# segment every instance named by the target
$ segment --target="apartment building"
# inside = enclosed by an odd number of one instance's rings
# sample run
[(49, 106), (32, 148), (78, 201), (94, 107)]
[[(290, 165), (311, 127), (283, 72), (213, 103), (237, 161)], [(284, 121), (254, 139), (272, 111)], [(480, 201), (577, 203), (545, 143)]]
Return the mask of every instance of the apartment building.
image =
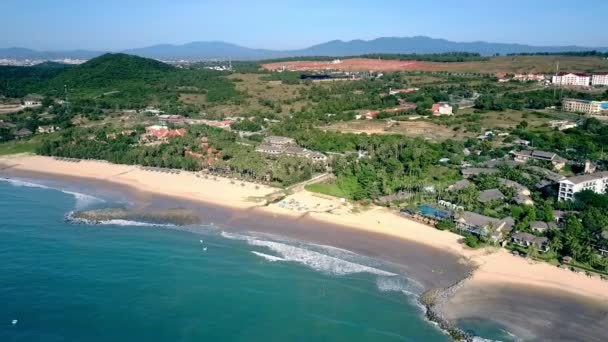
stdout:
[(558, 201), (573, 200), (576, 193), (586, 190), (590, 190), (599, 193), (608, 193), (608, 171), (565, 178), (559, 182), (559, 186)]
[(552, 77), (552, 82), (554, 85), (565, 86), (589, 86), (591, 82), (591, 76), (583, 73), (560, 73)]
[(591, 84), (594, 86), (608, 86), (608, 73), (599, 73), (594, 75), (593, 74)]
[(608, 113), (608, 101), (594, 101), (575, 99), (571, 99), (567, 98), (562, 101), (562, 109), (565, 111), (580, 113), (598, 115), (596, 114)]

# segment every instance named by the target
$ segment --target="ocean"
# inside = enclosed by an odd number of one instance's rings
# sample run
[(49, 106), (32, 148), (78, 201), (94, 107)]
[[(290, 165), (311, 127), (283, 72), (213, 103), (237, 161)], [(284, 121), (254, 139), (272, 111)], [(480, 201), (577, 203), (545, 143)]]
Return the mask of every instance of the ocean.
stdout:
[(448, 341), (449, 337), (425, 319), (423, 309), (416, 300), (422, 289), (415, 281), (392, 271), (390, 265), (337, 248), (300, 242), (265, 234), (234, 233), (213, 225), (183, 228), (117, 221), (102, 225), (67, 223), (66, 214), (77, 209), (121, 205), (110, 199), (65, 191), (23, 182), (4, 180), (0, 185), (0, 341), (325, 341)]

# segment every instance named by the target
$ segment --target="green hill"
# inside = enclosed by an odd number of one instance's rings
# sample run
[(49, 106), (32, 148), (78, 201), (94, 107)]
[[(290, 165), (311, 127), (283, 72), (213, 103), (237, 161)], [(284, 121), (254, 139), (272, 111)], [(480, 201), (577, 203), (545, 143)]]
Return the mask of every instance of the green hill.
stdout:
[[(224, 78), (222, 73), (205, 70), (197, 70), (179, 69), (159, 61), (125, 54), (105, 54), (73, 68), (42, 84), (39, 92), (62, 98), (67, 86), (69, 96), (72, 101), (83, 102), (103, 108), (141, 108), (151, 104), (158, 105), (177, 105), (180, 91), (186, 86), (191, 92), (208, 94), (211, 99), (226, 100), (237, 94), (233, 84), (228, 80)], [(219, 96), (211, 95), (219, 91)]]
[(40, 91), (41, 86), (47, 85), (48, 81), (62, 74), (73, 67), (65, 64), (64, 64), (48, 62), (29, 67), (13, 66), (0, 66), (0, 95), (15, 98), (20, 98), (30, 93), (35, 93)]

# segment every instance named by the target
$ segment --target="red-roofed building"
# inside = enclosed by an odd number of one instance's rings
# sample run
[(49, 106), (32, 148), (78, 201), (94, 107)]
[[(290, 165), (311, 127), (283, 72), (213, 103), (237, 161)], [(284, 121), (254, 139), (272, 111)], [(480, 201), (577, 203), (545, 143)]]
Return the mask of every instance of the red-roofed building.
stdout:
[(153, 126), (146, 127), (146, 133), (142, 134), (141, 137), (142, 139), (150, 141), (150, 140), (165, 141), (171, 138), (184, 136), (187, 134), (187, 130), (183, 128), (177, 129), (169, 129), (164, 126), (153, 125)]
[(372, 119), (382, 112), (391, 113), (395, 113), (395, 112), (411, 110), (417, 108), (417, 106), (415, 103), (407, 102), (402, 102), (400, 106), (395, 108), (388, 109), (376, 111), (368, 111), (364, 116), (368, 119)]
[(432, 105), (431, 112), (435, 115), (437, 116), (442, 115), (453, 115), (453, 107), (446, 103), (436, 103)]
[(589, 86), (591, 82), (591, 78), (588, 74), (582, 73), (568, 73), (562, 72), (552, 77), (552, 82), (554, 85), (563, 86), (571, 85), (572, 86)]

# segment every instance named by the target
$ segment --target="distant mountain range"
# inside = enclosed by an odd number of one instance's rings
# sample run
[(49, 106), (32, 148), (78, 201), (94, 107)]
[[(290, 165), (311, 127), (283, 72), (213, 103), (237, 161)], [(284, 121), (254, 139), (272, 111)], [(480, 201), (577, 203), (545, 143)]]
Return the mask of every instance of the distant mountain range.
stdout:
[[(533, 46), (529, 45), (483, 42), (457, 42), (420, 36), (414, 37), (388, 37), (369, 40), (357, 40), (347, 41), (335, 40), (298, 50), (274, 50), (249, 48), (229, 43), (216, 41), (200, 42), (194, 42), (182, 45), (163, 44), (140, 48), (124, 50), (119, 52), (157, 59), (172, 60), (182, 59), (189, 60), (224, 59), (231, 58), (235, 60), (255, 60), (290, 57), (323, 56), (353, 56), (367, 54), (409, 54), (416, 53), (421, 54), (455, 52), (463, 52), (478, 53), (482, 55), (547, 52), (552, 53), (571, 51), (593, 51), (608, 52), (608, 47), (554, 46)], [(44, 52), (21, 48), (0, 49), (0, 58), (33, 59), (60, 59), (64, 58), (83, 59), (89, 59), (101, 55), (106, 52), (81, 50)]]

